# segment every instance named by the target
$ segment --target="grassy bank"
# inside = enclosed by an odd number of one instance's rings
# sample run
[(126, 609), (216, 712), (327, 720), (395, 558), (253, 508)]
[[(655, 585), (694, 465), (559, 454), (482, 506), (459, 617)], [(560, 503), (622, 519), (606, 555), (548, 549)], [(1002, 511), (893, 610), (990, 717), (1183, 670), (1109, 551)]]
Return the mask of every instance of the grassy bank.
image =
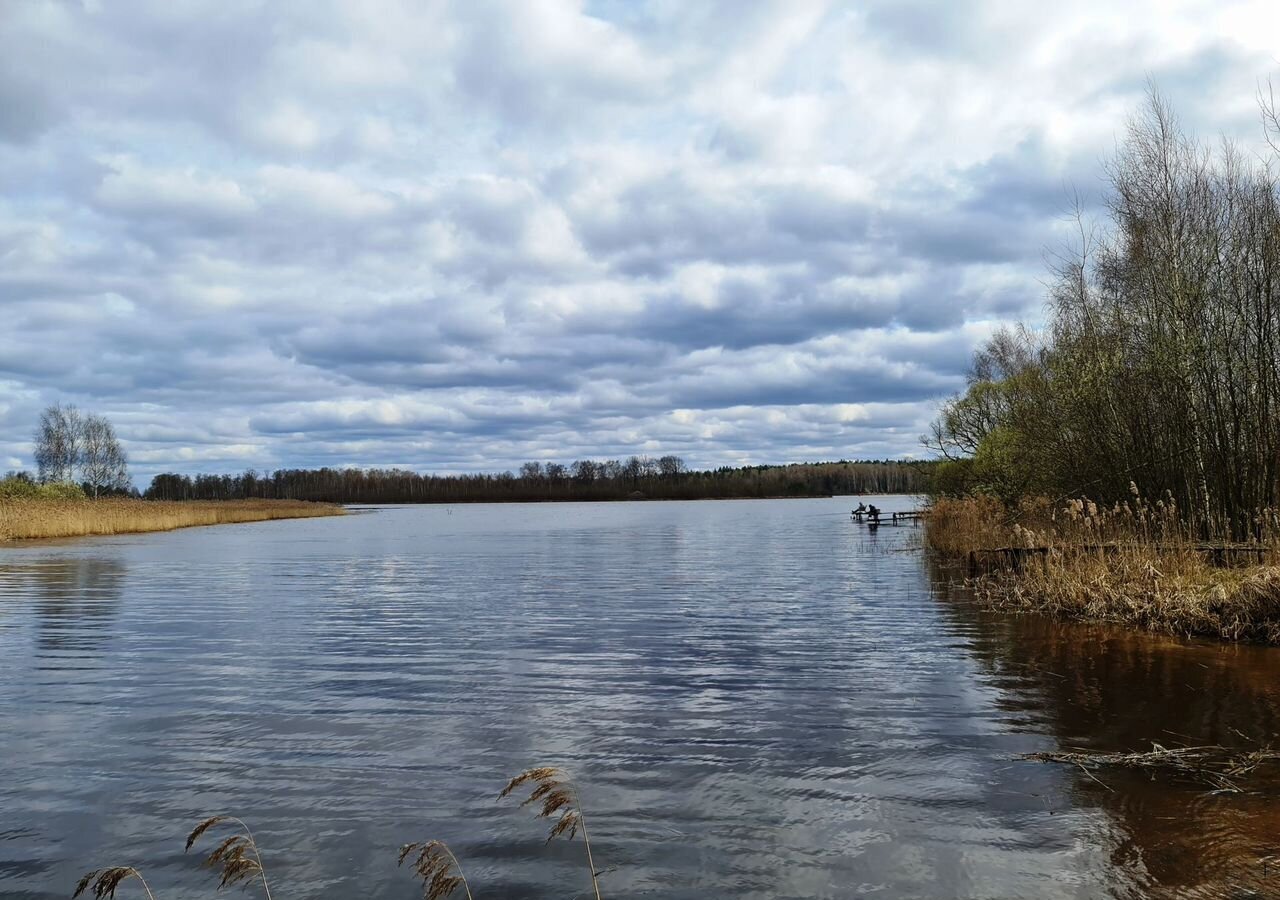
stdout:
[(988, 498), (937, 501), (926, 520), (926, 541), (932, 549), (965, 565), (978, 599), (995, 607), (1033, 610), (1073, 619), (1116, 622), (1167, 633), (1280, 644), (1280, 535), (1275, 512), (1268, 510), (1256, 517), (1256, 537), (1248, 544), (1214, 543), (1188, 530), (1171, 498), (1151, 503), (1135, 496), (1130, 501), (1104, 509), (1084, 499), (1056, 505), (1044, 499), (1024, 501), (1015, 510)]
[(43, 538), (53, 538), (163, 531), (186, 527), (345, 514), (340, 506), (298, 501), (192, 501), (170, 502), (123, 499), (78, 500), (74, 499), (18, 499), (0, 499), (0, 541)]

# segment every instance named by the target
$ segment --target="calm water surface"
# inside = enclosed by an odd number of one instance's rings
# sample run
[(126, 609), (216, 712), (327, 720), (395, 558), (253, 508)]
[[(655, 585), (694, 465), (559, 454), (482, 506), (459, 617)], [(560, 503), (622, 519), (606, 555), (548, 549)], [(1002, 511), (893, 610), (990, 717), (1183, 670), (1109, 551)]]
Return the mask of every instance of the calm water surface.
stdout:
[[(1129, 750), (1160, 743), (1268, 741), (1280, 728), (1280, 657), (1277, 650), (1194, 643), (980, 612), (916, 551), (917, 530), (853, 525), (846, 500), (386, 508), (346, 517), (0, 548), (0, 898), (65, 898), (82, 870), (106, 864), (138, 863), (161, 898), (210, 897), (214, 883), (181, 848), (186, 831), (203, 815), (233, 811), (254, 825), (279, 898), (414, 898), (419, 892), (393, 858), (403, 841), (445, 838), (463, 860), (477, 897), (583, 898), (589, 890), (580, 842), (545, 845), (543, 824), (495, 795), (509, 776), (531, 764), (562, 763), (580, 776), (606, 897), (720, 898), (917, 897), (1247, 897), (1280, 895), (1280, 875), (1258, 861), (1280, 850), (1275, 795), (1213, 796), (1196, 787), (1111, 775), (1103, 786), (1074, 769), (1014, 759), (1019, 752), (1075, 746)], [(890, 498), (886, 509), (911, 508), (910, 498)]]

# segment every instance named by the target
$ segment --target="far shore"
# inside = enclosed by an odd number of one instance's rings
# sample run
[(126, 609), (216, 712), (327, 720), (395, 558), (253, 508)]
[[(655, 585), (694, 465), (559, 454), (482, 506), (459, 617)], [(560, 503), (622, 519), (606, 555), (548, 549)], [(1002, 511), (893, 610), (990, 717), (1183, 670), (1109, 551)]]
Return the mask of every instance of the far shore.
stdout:
[(501, 499), (418, 500), (410, 501), (344, 501), (343, 505), (349, 508), (389, 506), (456, 506), (479, 505), (538, 505), (572, 503), (594, 504), (617, 503), (684, 503), (738, 501), (811, 500), (819, 499), (864, 498), (902, 496), (923, 498), (925, 494), (908, 492), (868, 492), (841, 494), (785, 494), (750, 496), (644, 497), (568, 497)]
[(151, 501), (111, 498), (95, 500), (0, 499), (0, 542), (56, 538), (111, 535), (165, 531), (188, 527), (342, 515), (346, 512), (340, 505), (286, 500), (183, 501)]

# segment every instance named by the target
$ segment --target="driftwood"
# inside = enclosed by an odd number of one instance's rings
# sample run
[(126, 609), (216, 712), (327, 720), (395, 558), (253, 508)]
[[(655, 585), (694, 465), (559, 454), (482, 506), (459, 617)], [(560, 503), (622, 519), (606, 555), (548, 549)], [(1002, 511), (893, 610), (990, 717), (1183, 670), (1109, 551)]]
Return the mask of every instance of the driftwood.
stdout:
[(1280, 761), (1280, 752), (1267, 747), (1254, 750), (1233, 749), (1215, 745), (1169, 748), (1153, 743), (1152, 750), (1145, 752), (1102, 752), (1079, 749), (1063, 751), (1044, 751), (1019, 755), (1019, 759), (1070, 764), (1080, 767), (1091, 779), (1098, 781), (1093, 771), (1105, 767), (1147, 771), (1153, 776), (1164, 774), (1201, 783), (1218, 791), (1235, 793), (1242, 792), (1240, 781), (1252, 775), (1264, 764)]

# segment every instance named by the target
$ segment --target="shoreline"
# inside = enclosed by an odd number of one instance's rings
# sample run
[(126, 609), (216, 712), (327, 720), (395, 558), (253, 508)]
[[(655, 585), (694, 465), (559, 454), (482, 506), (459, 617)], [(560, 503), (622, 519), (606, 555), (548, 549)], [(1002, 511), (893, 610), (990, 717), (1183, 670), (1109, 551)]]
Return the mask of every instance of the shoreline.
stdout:
[[(893, 492), (864, 492), (856, 494), (813, 494), (791, 495), (672, 497), (654, 497), (632, 498), (624, 497), (512, 499), (409, 500), (384, 502), (363, 500), (343, 501), (339, 504), (344, 507), (417, 506), (506, 505), (531, 505), (565, 503), (646, 503), (665, 502), (680, 503), (728, 501), (801, 500), (872, 497), (888, 497), (897, 496), (920, 497), (924, 494)], [(324, 503), (333, 501), (295, 501)], [(232, 501), (206, 501), (211, 502), (236, 502)]]
[(1157, 526), (1146, 531), (1133, 527), (1133, 515), (1101, 510), (1079, 519), (1040, 521), (1026, 515), (1029, 526), (998, 515), (990, 502), (971, 499), (939, 501), (924, 519), (926, 547), (945, 563), (966, 567), (964, 582), (977, 602), (994, 610), (1036, 612), (1067, 620), (1113, 624), (1186, 638), (1207, 638), (1225, 642), (1280, 646), (1280, 546), (1268, 542), (1225, 548), (1216, 554), (1214, 546)]
[(21, 544), (26, 541), (160, 532), (192, 527), (346, 515), (346, 510), (339, 505), (286, 500), (170, 501), (149, 501), (133, 499), (59, 500), (25, 498), (0, 501), (0, 546)]

